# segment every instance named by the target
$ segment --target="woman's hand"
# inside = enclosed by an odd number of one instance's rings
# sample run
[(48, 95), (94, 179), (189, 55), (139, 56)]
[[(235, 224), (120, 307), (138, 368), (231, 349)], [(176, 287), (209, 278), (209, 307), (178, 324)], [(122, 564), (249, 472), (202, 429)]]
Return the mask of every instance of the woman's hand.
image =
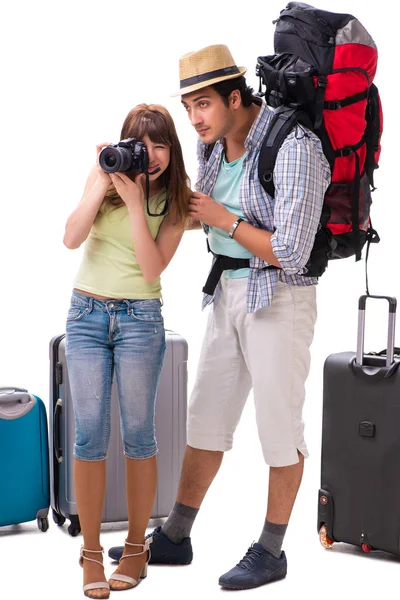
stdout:
[(110, 174), (110, 178), (117, 192), (126, 205), (129, 211), (139, 209), (143, 210), (145, 198), (142, 182), (145, 176), (142, 173), (136, 174), (133, 180), (123, 173), (118, 172)]
[(109, 186), (111, 183), (111, 179), (109, 174), (104, 171), (103, 170), (100, 166), (99, 161), (99, 155), (103, 148), (110, 145), (110, 143), (102, 143), (96, 145), (96, 162), (98, 177), (102, 182), (107, 182)]
[(192, 192), (189, 203), (189, 217), (204, 223), (210, 226), (216, 227), (224, 230), (229, 231), (233, 224), (237, 218), (237, 216), (230, 212), (221, 204), (217, 202), (211, 197), (199, 192)]

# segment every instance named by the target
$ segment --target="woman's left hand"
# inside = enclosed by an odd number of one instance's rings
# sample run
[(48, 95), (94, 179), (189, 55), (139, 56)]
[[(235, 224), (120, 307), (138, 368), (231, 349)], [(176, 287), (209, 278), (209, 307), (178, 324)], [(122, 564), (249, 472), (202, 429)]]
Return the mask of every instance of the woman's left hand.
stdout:
[(119, 172), (110, 174), (110, 177), (114, 185), (117, 192), (126, 205), (129, 211), (138, 208), (143, 208), (144, 204), (145, 196), (142, 184), (144, 176), (141, 172), (135, 175), (134, 180), (130, 179), (126, 174)]
[(208, 225), (229, 231), (232, 225), (235, 221), (237, 217), (232, 213), (231, 213), (221, 204), (217, 202), (211, 197), (199, 192), (192, 192), (189, 203), (189, 216), (193, 219), (198, 220)]

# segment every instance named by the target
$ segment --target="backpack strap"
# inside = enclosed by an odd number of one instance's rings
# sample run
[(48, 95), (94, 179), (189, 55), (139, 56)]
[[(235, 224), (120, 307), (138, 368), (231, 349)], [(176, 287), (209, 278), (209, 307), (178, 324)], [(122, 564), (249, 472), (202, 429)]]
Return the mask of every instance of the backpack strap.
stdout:
[(213, 143), (207, 145), (204, 152), (204, 157), (207, 163), (213, 151), (216, 142)]
[(374, 170), (378, 168), (378, 165), (376, 161), (375, 153), (379, 151), (380, 147), (380, 140), (382, 128), (382, 124), (380, 118), (380, 110), (379, 93), (377, 88), (373, 83), (369, 90), (366, 118), (367, 124), (364, 136), (367, 143), (367, 153), (364, 168), (369, 180), (373, 192), (376, 189), (374, 185)]
[(235, 258), (214, 253), (209, 246), (208, 238), (207, 241), (207, 246), (208, 252), (211, 252), (215, 258), (215, 260), (202, 291), (207, 294), (212, 296), (224, 270), (236, 269), (249, 268), (251, 260), (243, 258)]
[(312, 124), (306, 113), (297, 106), (295, 107), (282, 106), (276, 109), (269, 125), (261, 147), (258, 165), (258, 174), (261, 184), (266, 192), (273, 198), (275, 194), (275, 189), (273, 181), (273, 173), (278, 152), (284, 140), (296, 124), (301, 124), (311, 129)]
[(348, 146), (335, 150), (335, 157), (347, 157), (354, 153), (355, 161), (355, 170), (352, 188), (352, 193), (351, 216), (352, 221), (353, 243), (355, 251), (355, 258), (358, 262), (361, 258), (361, 248), (359, 222), (359, 204), (360, 182), (361, 173), (360, 172), (360, 163), (359, 156), (357, 151), (364, 145), (366, 139), (362, 138), (359, 143), (352, 146)]
[(366, 240), (367, 238), (367, 245), (365, 263), (365, 271), (366, 289), (366, 293), (368, 297), (370, 294), (369, 290), (368, 277), (368, 261), (370, 245), (372, 243), (380, 243), (380, 238), (376, 230), (372, 227), (372, 223), (370, 220), (370, 225), (367, 231)]
[(314, 130), (317, 131), (320, 129), (323, 121), (323, 111), (324, 107), (325, 93), (328, 82), (327, 76), (321, 74), (318, 78), (318, 85), (316, 94), (315, 111), (315, 115)]

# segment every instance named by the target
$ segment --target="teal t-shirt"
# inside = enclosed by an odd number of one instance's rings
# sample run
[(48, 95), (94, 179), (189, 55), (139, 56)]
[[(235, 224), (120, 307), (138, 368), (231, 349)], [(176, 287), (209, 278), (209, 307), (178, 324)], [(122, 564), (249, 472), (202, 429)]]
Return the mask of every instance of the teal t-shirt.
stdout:
[[(225, 153), (223, 153), (217, 179), (211, 196), (217, 201), (225, 206), (229, 211), (246, 220), (241, 208), (239, 198), (239, 193), (240, 185), (243, 169), (243, 163), (246, 153), (235, 161), (227, 163), (225, 159)], [(252, 254), (237, 242), (229, 237), (228, 233), (221, 229), (210, 226), (208, 237), (210, 248), (214, 253), (229, 256), (235, 258), (251, 258)], [(251, 269), (245, 268), (246, 269), (228, 270), (224, 271), (225, 277), (238, 278), (247, 277)]]

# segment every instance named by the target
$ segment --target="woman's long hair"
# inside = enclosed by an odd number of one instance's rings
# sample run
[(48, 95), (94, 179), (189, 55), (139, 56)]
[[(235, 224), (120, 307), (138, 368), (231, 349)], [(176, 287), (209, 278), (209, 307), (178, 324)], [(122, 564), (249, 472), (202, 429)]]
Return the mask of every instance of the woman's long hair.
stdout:
[[(174, 220), (184, 226), (187, 217), (190, 192), (188, 178), (185, 169), (182, 151), (173, 120), (167, 109), (161, 105), (151, 104), (140, 104), (133, 108), (128, 114), (123, 124), (120, 139), (135, 138), (142, 141), (146, 134), (152, 142), (166, 145), (170, 147), (170, 161), (166, 170), (160, 177), (160, 182), (166, 189), (169, 212), (173, 214)], [(112, 184), (105, 195), (105, 203), (117, 207), (123, 205), (123, 202)]]

